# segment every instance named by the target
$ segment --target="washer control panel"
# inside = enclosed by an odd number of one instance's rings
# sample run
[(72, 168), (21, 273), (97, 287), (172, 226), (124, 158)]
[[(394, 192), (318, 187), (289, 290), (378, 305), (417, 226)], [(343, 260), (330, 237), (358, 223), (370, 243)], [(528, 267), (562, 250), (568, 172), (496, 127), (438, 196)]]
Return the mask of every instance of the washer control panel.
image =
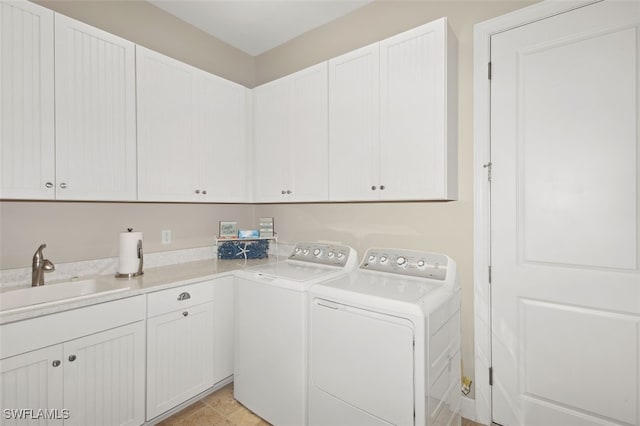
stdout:
[(301, 261), (325, 265), (329, 265), (343, 267), (350, 263), (354, 265), (357, 263), (356, 256), (353, 249), (347, 246), (336, 245), (332, 244), (311, 242), (299, 242), (295, 247), (288, 259), (291, 260)]
[(369, 270), (432, 279), (445, 280), (447, 275), (448, 257), (442, 254), (409, 250), (397, 249), (369, 249), (366, 253), (360, 265), (360, 269)]

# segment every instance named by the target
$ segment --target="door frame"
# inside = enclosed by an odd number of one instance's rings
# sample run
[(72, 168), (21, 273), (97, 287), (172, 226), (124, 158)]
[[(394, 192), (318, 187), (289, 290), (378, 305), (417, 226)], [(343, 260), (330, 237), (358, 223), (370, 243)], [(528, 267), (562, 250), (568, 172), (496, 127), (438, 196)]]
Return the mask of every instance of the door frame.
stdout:
[(475, 421), (485, 424), (492, 424), (492, 404), (491, 387), (489, 383), (489, 369), (491, 365), (491, 293), (489, 279), (491, 261), (490, 204), (490, 187), (488, 176), (491, 156), (490, 133), (491, 125), (489, 65), (491, 56), (490, 47), (491, 36), (499, 33), (603, 0), (547, 0), (474, 25), (474, 342), (475, 398)]

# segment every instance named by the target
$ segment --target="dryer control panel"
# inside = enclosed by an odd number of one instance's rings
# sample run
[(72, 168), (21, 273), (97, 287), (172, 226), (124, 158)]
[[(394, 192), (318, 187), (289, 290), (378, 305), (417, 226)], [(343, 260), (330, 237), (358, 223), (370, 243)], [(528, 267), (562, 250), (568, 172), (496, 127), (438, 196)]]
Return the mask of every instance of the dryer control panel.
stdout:
[(349, 265), (355, 266), (357, 262), (355, 251), (351, 247), (326, 243), (310, 242), (299, 242), (295, 247), (288, 259), (296, 261), (308, 262), (318, 264), (345, 267)]
[(372, 248), (367, 251), (360, 265), (360, 269), (377, 271), (409, 276), (441, 280), (446, 280), (449, 257), (443, 254), (400, 249), (376, 249)]

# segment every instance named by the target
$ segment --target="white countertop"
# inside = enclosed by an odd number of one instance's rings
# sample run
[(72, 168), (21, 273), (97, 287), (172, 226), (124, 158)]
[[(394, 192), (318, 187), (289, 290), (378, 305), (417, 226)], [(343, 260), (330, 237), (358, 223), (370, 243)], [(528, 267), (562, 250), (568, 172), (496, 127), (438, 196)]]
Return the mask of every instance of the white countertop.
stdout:
[(0, 325), (68, 310), (152, 292), (203, 281), (228, 275), (239, 269), (276, 262), (286, 258), (273, 256), (265, 259), (241, 261), (237, 260), (204, 260), (145, 269), (144, 275), (130, 279), (119, 279), (112, 275), (99, 275), (78, 277), (79, 279), (96, 278), (103, 282), (109, 282), (115, 287), (129, 287), (129, 289), (115, 293), (102, 294), (98, 293), (93, 297), (79, 299), (62, 300), (44, 305), (35, 305), (19, 312), (0, 312)]

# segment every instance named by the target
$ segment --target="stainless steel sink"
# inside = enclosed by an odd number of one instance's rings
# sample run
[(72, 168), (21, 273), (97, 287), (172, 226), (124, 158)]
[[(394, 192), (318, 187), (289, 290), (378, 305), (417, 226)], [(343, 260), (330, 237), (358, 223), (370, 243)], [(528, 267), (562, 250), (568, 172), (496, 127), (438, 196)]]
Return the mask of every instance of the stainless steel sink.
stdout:
[(115, 286), (110, 282), (97, 279), (87, 279), (85, 280), (79, 280), (49, 284), (43, 286), (23, 288), (0, 292), (0, 314), (13, 313), (31, 309), (35, 307), (43, 307), (108, 294), (125, 291), (130, 287)]

